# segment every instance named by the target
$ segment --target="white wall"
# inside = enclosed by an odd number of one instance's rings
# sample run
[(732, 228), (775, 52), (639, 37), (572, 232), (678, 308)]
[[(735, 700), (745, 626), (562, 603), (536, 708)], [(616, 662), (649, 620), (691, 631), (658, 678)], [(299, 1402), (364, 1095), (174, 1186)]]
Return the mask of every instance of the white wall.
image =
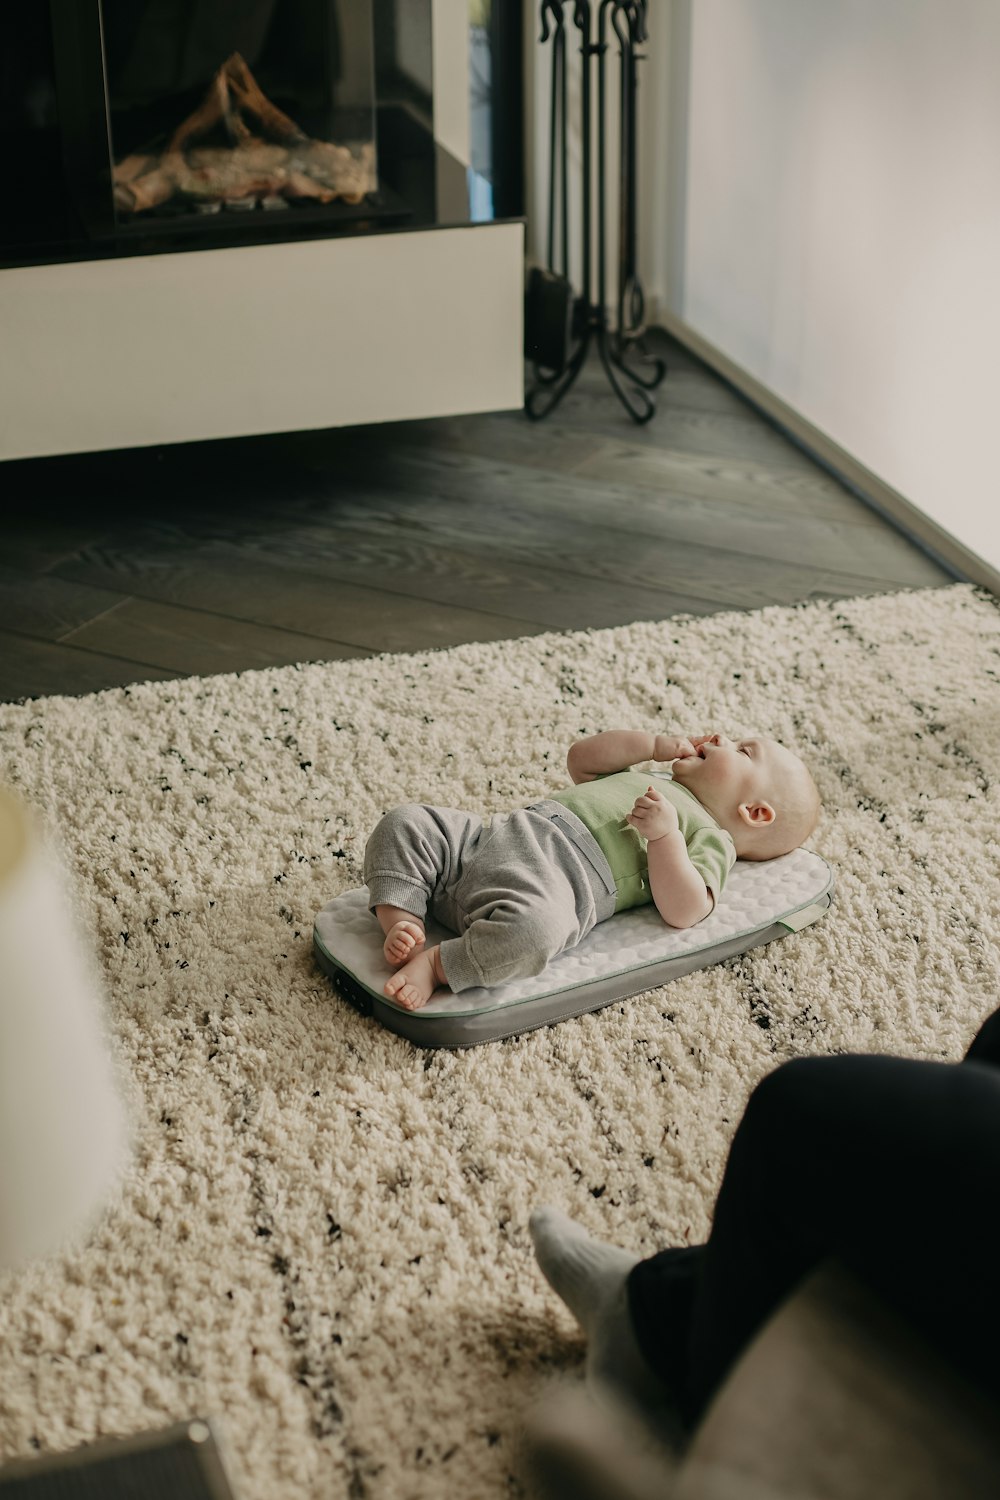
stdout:
[(691, 43), (685, 79), (672, 72), (674, 101), (686, 91), (686, 148), (670, 182), (670, 221), (659, 220), (654, 236), (668, 309), (995, 569), (1000, 567), (1000, 482), (994, 441), (1000, 352), (1000, 4), (995, 0), (697, 0), (674, 4), (675, 46)]

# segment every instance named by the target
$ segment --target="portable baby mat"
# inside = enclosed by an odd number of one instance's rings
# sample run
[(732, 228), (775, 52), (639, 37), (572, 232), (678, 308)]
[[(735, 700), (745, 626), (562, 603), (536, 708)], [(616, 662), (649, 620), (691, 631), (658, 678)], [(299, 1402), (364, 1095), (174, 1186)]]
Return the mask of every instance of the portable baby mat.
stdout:
[[(488, 989), (479, 987), (456, 994), (444, 990), (418, 1011), (408, 1011), (381, 993), (391, 971), (382, 954), (383, 934), (368, 906), (368, 889), (353, 890), (335, 898), (317, 914), (314, 925), (314, 950), (319, 964), (348, 1002), (418, 1046), (463, 1047), (504, 1038), (596, 1010), (805, 927), (823, 915), (831, 902), (832, 872), (825, 860), (811, 851), (800, 849), (770, 862), (737, 862), (727, 880), (723, 898), (709, 917), (690, 929), (667, 927), (653, 906), (630, 909), (599, 924), (580, 944), (556, 957), (541, 974)], [(427, 921), (428, 943), (455, 935)]]

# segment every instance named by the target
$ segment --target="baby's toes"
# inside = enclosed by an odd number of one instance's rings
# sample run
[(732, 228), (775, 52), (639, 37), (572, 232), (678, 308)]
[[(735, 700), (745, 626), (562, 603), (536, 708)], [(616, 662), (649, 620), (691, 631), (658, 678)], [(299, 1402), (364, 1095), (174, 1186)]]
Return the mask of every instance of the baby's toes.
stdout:
[(394, 967), (399, 967), (410, 957), (416, 945), (417, 940), (414, 934), (410, 929), (400, 926), (391, 931), (387, 936), (383, 945), (383, 953), (387, 961)]

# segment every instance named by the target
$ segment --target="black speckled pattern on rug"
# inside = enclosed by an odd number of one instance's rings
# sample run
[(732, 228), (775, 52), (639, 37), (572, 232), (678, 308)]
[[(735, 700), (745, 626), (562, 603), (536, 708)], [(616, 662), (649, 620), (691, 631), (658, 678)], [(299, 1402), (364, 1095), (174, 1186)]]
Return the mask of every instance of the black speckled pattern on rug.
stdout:
[[(535, 1269), (525, 1224), (533, 1204), (550, 1200), (637, 1253), (702, 1238), (728, 1144), (751, 1086), (780, 1060), (809, 1051), (872, 1050), (957, 1058), (998, 996), (1000, 888), (1000, 614), (988, 595), (960, 587), (656, 623), (399, 656), (157, 684), (0, 708), (1, 771), (56, 829), (104, 967), (118, 1050), (136, 1090), (137, 1150), (123, 1197), (84, 1246), (0, 1280), (0, 1456), (8, 1458), (206, 1413), (218, 1419), (243, 1500), (497, 1496), (517, 1492), (518, 1419), (555, 1370), (579, 1370), (581, 1339)], [(471, 1052), (421, 1054), (340, 1004), (312, 963), (313, 911), (359, 881), (365, 836), (386, 807), (416, 798), (494, 812), (563, 785), (565, 748), (582, 733), (622, 727), (771, 732), (801, 752), (814, 770), (827, 812), (812, 842), (837, 871), (835, 907), (818, 927), (594, 1015)]]

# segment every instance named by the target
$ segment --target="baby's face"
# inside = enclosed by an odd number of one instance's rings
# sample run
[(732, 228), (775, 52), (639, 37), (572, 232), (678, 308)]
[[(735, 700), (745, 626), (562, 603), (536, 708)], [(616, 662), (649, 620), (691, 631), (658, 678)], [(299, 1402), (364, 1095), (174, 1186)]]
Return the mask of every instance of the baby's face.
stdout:
[(782, 780), (799, 763), (796, 756), (772, 739), (756, 736), (734, 741), (717, 732), (702, 739), (695, 736), (696, 756), (676, 760), (671, 764), (674, 780), (688, 787), (715, 816), (729, 819), (741, 805), (773, 800)]

